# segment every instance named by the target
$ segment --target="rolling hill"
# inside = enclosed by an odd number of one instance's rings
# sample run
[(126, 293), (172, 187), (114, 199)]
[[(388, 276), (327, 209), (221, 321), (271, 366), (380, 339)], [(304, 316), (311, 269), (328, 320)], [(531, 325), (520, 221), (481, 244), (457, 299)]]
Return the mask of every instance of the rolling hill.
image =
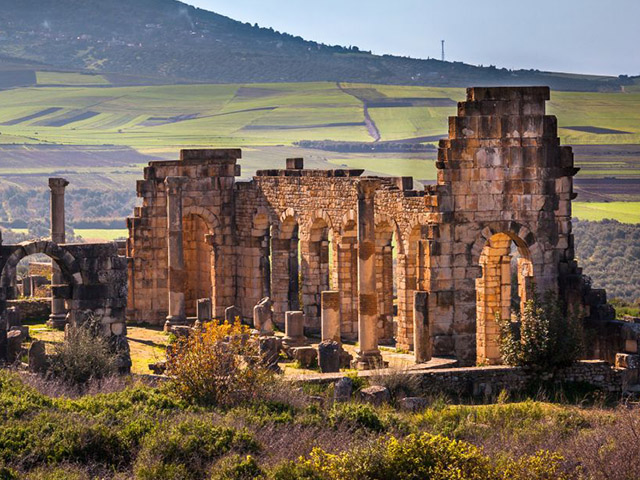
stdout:
[[(548, 73), (531, 70), (511, 71), (494, 67), (478, 67), (456, 62), (443, 62), (432, 59), (424, 60), (390, 56), (376, 56), (353, 47), (328, 46), (276, 31), (244, 23), (172, 0), (21, 0), (0, 0), (0, 54), (5, 57), (0, 59), (0, 88), (29, 85), (34, 82), (29, 63), (47, 64), (49, 69), (68, 69), (106, 74), (107, 80), (114, 84), (167, 83), (220, 83), (336, 81), (387, 84), (451, 86), (457, 87), (486, 84), (544, 84), (558, 90), (594, 91), (601, 90), (620, 90), (621, 85), (633, 83), (627, 78), (582, 76)], [(25, 61), (22, 69), (15, 67)]]

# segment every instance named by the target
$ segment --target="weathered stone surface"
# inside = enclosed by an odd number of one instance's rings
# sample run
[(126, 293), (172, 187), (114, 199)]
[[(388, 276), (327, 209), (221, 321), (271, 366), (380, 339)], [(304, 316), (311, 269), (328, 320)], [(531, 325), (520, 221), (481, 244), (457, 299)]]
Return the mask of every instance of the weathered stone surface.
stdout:
[(158, 375), (162, 375), (165, 373), (166, 369), (166, 362), (167, 361), (163, 360), (161, 361), (155, 362), (148, 365), (148, 367), (153, 373)]
[(341, 364), (341, 353), (342, 349), (340, 344), (338, 342), (331, 340), (323, 340), (318, 346), (318, 358), (320, 369), (323, 373), (330, 373), (339, 372)]
[(45, 372), (48, 366), (48, 362), (45, 349), (45, 342), (38, 340), (32, 342), (29, 348), (28, 353), (28, 365), (29, 371), (39, 373)]
[(390, 402), (390, 392), (386, 387), (374, 385), (370, 387), (364, 388), (360, 390), (360, 397), (364, 402), (369, 403), (375, 405), (381, 405)]
[(636, 354), (617, 353), (615, 361), (615, 365), (617, 368), (638, 369), (640, 368), (640, 355)]
[(351, 398), (353, 391), (353, 381), (347, 377), (343, 377), (334, 384), (334, 402), (340, 402), (338, 403), (348, 402)]
[(14, 330), (7, 332), (7, 359), (8, 363), (14, 363), (19, 357), (21, 353), (24, 336), (22, 332), (18, 330)]
[(231, 324), (235, 323), (237, 320), (241, 320), (242, 319), (242, 315), (240, 309), (234, 305), (227, 307), (224, 311), (224, 315), (225, 321)]
[(309, 346), (305, 346), (303, 347), (297, 347), (291, 349), (294, 360), (298, 361), (302, 368), (315, 368), (318, 364), (318, 351), (315, 347)]
[(265, 366), (270, 369), (277, 371), (279, 371), (278, 362), (281, 345), (279, 339), (273, 336), (263, 336), (259, 338), (259, 349), (260, 355)]
[(297, 347), (305, 345), (307, 341), (304, 332), (304, 313), (301, 311), (289, 311), (285, 313), (285, 336), (283, 340), (283, 344), (288, 347)]
[(406, 397), (398, 400), (398, 407), (402, 410), (410, 411), (415, 412), (423, 410), (427, 407), (428, 403), (427, 399), (422, 397)]
[(272, 303), (269, 297), (265, 297), (254, 307), (253, 312), (254, 328), (258, 331), (260, 335), (273, 335), (274, 331)]

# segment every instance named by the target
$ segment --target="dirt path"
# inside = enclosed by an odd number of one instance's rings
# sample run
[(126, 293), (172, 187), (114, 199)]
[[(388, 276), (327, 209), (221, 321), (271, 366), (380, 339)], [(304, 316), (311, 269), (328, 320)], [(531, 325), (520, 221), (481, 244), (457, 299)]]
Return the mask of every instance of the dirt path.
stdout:
[(382, 139), (378, 128), (373, 120), (370, 116), (368, 109), (368, 103), (366, 99), (360, 97), (346, 89), (341, 86), (340, 82), (336, 82), (337, 88), (344, 93), (352, 96), (357, 99), (363, 103), (364, 118), (364, 122), (368, 131), (369, 135), (373, 138), (374, 142), (378, 142)]

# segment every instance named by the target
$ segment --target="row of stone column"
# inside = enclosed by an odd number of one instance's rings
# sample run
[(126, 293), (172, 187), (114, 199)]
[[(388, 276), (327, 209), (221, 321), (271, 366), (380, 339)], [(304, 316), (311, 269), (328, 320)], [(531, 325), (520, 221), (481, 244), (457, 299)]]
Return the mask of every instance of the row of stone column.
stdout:
[[(382, 365), (382, 359), (378, 345), (378, 331), (377, 327), (379, 312), (376, 271), (375, 193), (380, 183), (377, 179), (360, 179), (356, 184), (358, 198), (357, 211), (357, 232), (358, 254), (357, 276), (358, 280), (358, 338), (359, 346), (357, 351), (356, 366), (361, 369), (373, 368)], [(183, 230), (182, 187), (186, 179), (182, 177), (167, 177), (165, 181), (167, 196), (168, 262), (168, 280), (169, 310), (167, 318), (169, 325), (180, 325), (186, 323), (185, 294), (185, 280), (186, 276), (183, 241)], [(321, 294), (322, 318), (321, 322), (322, 338), (340, 341), (340, 293), (326, 291)], [(426, 361), (430, 355), (426, 298), (416, 296), (414, 319), (414, 335), (418, 338), (415, 342), (418, 361)]]

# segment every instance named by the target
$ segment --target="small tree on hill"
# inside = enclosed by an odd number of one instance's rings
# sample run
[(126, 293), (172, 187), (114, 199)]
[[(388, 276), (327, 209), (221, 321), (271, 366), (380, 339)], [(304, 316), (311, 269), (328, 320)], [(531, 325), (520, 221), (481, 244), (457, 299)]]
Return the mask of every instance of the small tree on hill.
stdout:
[(583, 330), (579, 313), (575, 308), (573, 312), (567, 310), (562, 302), (554, 292), (547, 292), (542, 300), (537, 296), (526, 302), (523, 311), (517, 315), (517, 320), (497, 318), (500, 331), (500, 349), (502, 357), (506, 364), (518, 366), (526, 366), (541, 370), (549, 370), (570, 365), (579, 359), (583, 352)]

